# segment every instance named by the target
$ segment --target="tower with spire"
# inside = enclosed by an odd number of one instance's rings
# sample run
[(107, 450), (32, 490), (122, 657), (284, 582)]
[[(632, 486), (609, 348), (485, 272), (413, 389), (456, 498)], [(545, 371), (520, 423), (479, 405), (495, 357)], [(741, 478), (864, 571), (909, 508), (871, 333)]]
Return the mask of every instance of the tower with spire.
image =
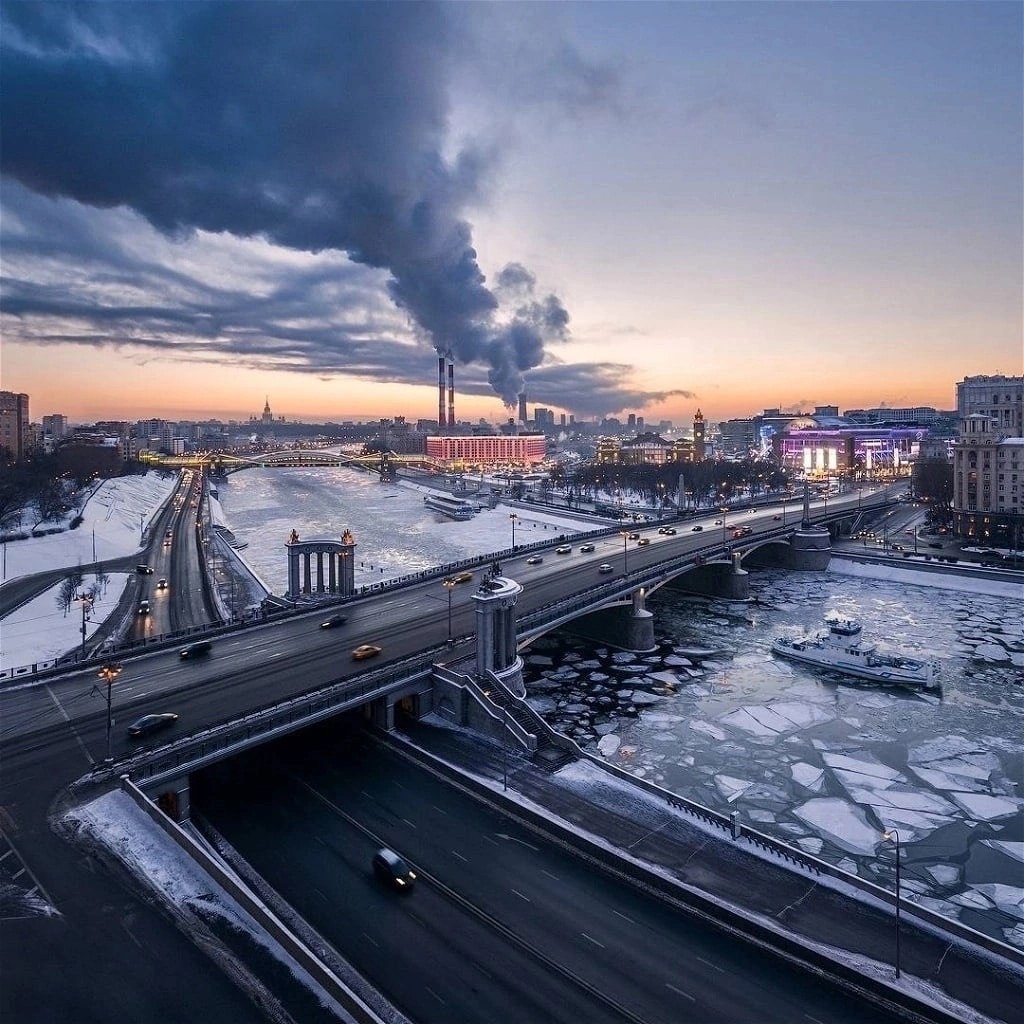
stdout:
[(272, 425), (273, 421), (273, 417), (269, 403), (269, 396), (267, 396), (261, 422), (265, 425), (268, 426)]
[(704, 417), (699, 407), (693, 419), (693, 427), (694, 457), (695, 461), (700, 461), (704, 459), (706, 453), (705, 424)]

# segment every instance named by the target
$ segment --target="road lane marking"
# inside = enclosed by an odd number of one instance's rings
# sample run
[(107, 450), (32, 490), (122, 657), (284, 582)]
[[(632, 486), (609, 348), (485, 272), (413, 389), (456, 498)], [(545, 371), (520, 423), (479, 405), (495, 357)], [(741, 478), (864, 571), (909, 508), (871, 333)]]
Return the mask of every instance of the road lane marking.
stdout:
[(327, 845), (324, 839), (318, 835), (315, 835), (314, 838), (317, 842), (326, 847)]
[(437, 811), (443, 815), (447, 816), (447, 812), (445, 811), (441, 808), (435, 805), (431, 805), (432, 808)]
[(707, 960), (703, 957), (697, 956), (696, 959), (708, 966), (720, 972), (721, 973), (725, 973), (724, 968), (712, 962)]
[(48, 694), (66, 723), (70, 725), (74, 736), (86, 759), (90, 765), (94, 763), (94, 759), (91, 755), (88, 749), (79, 735), (77, 730), (73, 724), (71, 719), (56, 696), (53, 692), (49, 685), (44, 688)]
[(672, 983), (666, 983), (666, 987), (675, 993), (686, 998), (695, 1003), (695, 997), (671, 984)]
[(442, 1005), (447, 1005), (446, 1001), (440, 996), (432, 990), (429, 986), (425, 986), (425, 991), (431, 995)]
[(558, 883), (562, 880), (557, 876), (544, 869), (541, 869), (541, 873), (545, 875)]
[(523, 900), (527, 902), (532, 902), (532, 900), (517, 890), (516, 891), (513, 887), (510, 891), (519, 897)]
[(586, 939), (593, 944), (601, 948), (605, 948), (604, 944), (586, 934), (581, 932), (580, 934)]
[(538, 853), (540, 848), (509, 834), (501, 833), (497, 834), (498, 838), (518, 843)]
[(822, 1022), (816, 1018), (810, 1015), (805, 1013), (804, 1015), (807, 1020), (814, 1022), (814, 1024), (822, 1024)]
[(417, 829), (417, 825), (408, 819), (403, 817), (403, 818), (399, 819), (405, 822), (414, 829)]
[(371, 794), (364, 790), (365, 789), (360, 789), (359, 793), (369, 799), (374, 799), (371, 795)]
[(367, 933), (363, 931), (362, 935), (373, 945), (378, 948), (380, 948), (379, 943), (375, 940)]
[(500, 846), (500, 844), (494, 839), (488, 836), (482, 836), (481, 838), (495, 846)]
[(468, 863), (468, 859), (456, 851), (452, 849), (452, 854), (460, 860), (464, 862), (464, 863)]
[(613, 909), (612, 912), (624, 920), (631, 924), (635, 924), (636, 923), (633, 919), (622, 913), (618, 911)]

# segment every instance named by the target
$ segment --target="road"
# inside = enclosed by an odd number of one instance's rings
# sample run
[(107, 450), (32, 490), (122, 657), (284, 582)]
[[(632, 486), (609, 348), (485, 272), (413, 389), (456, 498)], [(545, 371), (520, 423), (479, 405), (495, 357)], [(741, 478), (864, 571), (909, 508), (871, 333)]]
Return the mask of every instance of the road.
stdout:
[[(420, 1024), (494, 1022), (636, 1020), (665, 1024), (688, 1020), (759, 1024), (824, 1021), (834, 1024), (897, 1019), (808, 974), (597, 870), (588, 863), (413, 766), (373, 739), (336, 730), (319, 730), (320, 744), (306, 740), (278, 746), (279, 756), (255, 755), (224, 769), (212, 768), (194, 780), (193, 804), (331, 945)], [(414, 865), (420, 877), (409, 894), (396, 894), (375, 880), (369, 870), (371, 855), (382, 844), (396, 849)]]

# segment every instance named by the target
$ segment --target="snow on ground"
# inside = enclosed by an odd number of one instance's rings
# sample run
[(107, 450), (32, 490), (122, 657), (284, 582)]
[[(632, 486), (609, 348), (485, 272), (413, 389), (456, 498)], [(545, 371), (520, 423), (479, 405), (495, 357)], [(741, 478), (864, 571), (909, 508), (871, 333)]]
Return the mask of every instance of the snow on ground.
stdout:
[(335, 1001), (330, 999), (296, 963), (216, 881), (207, 874), (122, 791), (114, 791), (66, 813), (64, 823), (86, 838), (105, 847), (129, 869), (134, 876), (156, 893), (158, 897), (177, 907), (188, 917), (197, 916), (193, 907), (201, 907), (204, 915), (219, 914), (228, 926), (245, 933), (266, 949), (311, 991), (315, 992), (340, 1021), (352, 1019)]
[(151, 471), (143, 476), (127, 476), (105, 480), (88, 500), (82, 511), (83, 521), (78, 528), (46, 536), (6, 541), (5, 546), (3, 582), (48, 569), (69, 567), (132, 554), (139, 550), (142, 531), (178, 484), (178, 474)]
[(968, 574), (961, 574), (954, 571), (932, 572), (922, 569), (916, 571), (905, 563), (892, 566), (878, 562), (864, 563), (845, 558), (842, 551), (834, 550), (826, 572), (835, 574), (913, 584), (919, 586), (932, 586), (950, 590), (1024, 599), (1024, 584), (1010, 581), (993, 580)]
[[(69, 652), (81, 643), (82, 611), (81, 602), (73, 602), (67, 614), (57, 603), (58, 584), (0, 621), (0, 671), (51, 660)], [(94, 593), (94, 601), (85, 623), (87, 641), (117, 605), (131, 576), (123, 574), (109, 574), (105, 587), (100, 587), (92, 575), (84, 575), (82, 589)]]

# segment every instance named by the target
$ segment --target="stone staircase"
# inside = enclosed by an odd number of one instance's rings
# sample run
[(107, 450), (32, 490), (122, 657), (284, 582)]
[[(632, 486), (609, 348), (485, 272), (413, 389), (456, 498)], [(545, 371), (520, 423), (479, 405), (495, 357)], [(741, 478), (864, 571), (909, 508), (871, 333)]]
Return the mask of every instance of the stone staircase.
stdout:
[(499, 707), (526, 732), (535, 736), (537, 740), (537, 748), (531, 759), (532, 763), (548, 774), (553, 774), (566, 765), (576, 760), (575, 755), (569, 750), (560, 747), (551, 742), (546, 732), (539, 724), (539, 716), (523, 702), (512, 698), (503, 686), (492, 684), (487, 694), (491, 703)]

